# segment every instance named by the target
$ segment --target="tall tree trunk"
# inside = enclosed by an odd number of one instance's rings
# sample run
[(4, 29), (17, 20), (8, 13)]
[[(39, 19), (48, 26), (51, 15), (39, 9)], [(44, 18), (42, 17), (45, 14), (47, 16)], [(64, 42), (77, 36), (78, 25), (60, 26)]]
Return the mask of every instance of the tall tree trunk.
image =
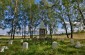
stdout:
[(14, 17), (13, 24), (14, 22), (13, 29), (13, 40), (15, 37), (15, 33), (16, 25), (18, 21), (17, 18), (18, 6), (18, 0), (16, 0), (15, 3), (14, 15)]
[(14, 28), (13, 23), (13, 19), (12, 22), (12, 26), (11, 35), (11, 39), (13, 39), (13, 26)]
[(67, 33), (67, 28), (64, 20), (64, 27), (66, 32), (67, 38), (69, 38), (68, 31)]
[(13, 31), (13, 40), (15, 37), (15, 32), (16, 26), (14, 26)]
[(71, 38), (73, 38), (73, 27), (72, 22), (70, 18), (69, 14), (67, 14), (69, 20), (71, 31)]
[(78, 0), (76, 1), (77, 3), (77, 8), (78, 6), (77, 10), (79, 11), (83, 21), (84, 26), (85, 25), (85, 21), (83, 13), (79, 6), (79, 1)]
[(11, 40), (12, 38), (12, 32), (10, 32), (11, 36)]
[(51, 41), (51, 45), (53, 41), (52, 36), (52, 28), (50, 24), (50, 31)]
[(32, 18), (32, 13), (31, 6), (31, 2), (30, 5), (30, 28), (29, 26), (30, 32), (30, 38), (33, 38), (33, 34), (32, 27), (33, 23)]
[(33, 38), (33, 32), (31, 26), (30, 29), (30, 38)]
[(63, 22), (63, 26), (64, 26), (66, 33), (68, 39), (69, 37), (67, 30), (66, 24), (63, 18), (61, 16), (61, 21)]
[(13, 40), (15, 36), (14, 32), (16, 31), (13, 31)]
[(26, 26), (24, 24), (24, 39), (26, 36)]
[(23, 38), (23, 27), (22, 29), (22, 40)]
[(33, 34), (32, 27), (29, 27), (30, 37), (31, 38), (33, 38)]

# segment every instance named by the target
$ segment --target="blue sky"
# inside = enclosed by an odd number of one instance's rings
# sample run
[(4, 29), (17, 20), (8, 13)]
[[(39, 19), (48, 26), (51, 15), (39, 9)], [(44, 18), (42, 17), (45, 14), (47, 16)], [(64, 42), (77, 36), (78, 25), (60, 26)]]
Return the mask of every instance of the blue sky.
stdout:
[(40, 0), (35, 0), (36, 3), (39, 3)]

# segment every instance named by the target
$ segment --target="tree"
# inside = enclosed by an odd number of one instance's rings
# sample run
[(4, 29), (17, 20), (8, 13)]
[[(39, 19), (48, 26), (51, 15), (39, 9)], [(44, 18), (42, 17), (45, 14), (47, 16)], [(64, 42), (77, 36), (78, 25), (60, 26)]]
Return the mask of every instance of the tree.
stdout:
[(29, 15), (28, 13), (29, 19), (29, 26), (30, 38), (33, 38), (33, 13), (35, 9), (35, 5), (34, 0), (28, 0), (29, 4), (28, 3), (28, 8), (29, 10), (28, 11)]
[(84, 22), (85, 19), (82, 11), (80, 7), (79, 3), (83, 1), (84, 0), (76, 0), (77, 6), (77, 8), (81, 16), (82, 21), (83, 21), (84, 26), (85, 24), (85, 20)]
[(4, 19), (4, 11), (6, 7), (4, 1), (0, 0), (0, 28), (2, 28), (3, 30), (4, 26), (2, 22)]
[(41, 19), (45, 21), (44, 22), (49, 29), (50, 34), (51, 38), (51, 45), (52, 43), (53, 39), (52, 41), (53, 30), (56, 26), (57, 20), (55, 17), (54, 13), (55, 15), (55, 12), (53, 10), (52, 4), (51, 4), (46, 0), (45, 0), (41, 1), (42, 10), (41, 8), (42, 12), (42, 15), (41, 15), (43, 19)]
[[(66, 32), (67, 38), (69, 38), (66, 25), (64, 16), (65, 16), (64, 12), (64, 8), (62, 2), (62, 0), (54, 1), (48, 0), (53, 3), (53, 7), (55, 14), (56, 18), (60, 18), (58, 19), (62, 21), (61, 22), (63, 25)], [(57, 10), (57, 11), (56, 12), (56, 10)], [(57, 19), (57, 21), (58, 21), (58, 20)], [(60, 21), (59, 20), (59, 22), (60, 22)]]
[[(70, 9), (72, 9), (71, 7), (73, 6), (71, 5), (70, 0), (63, 1), (63, 4), (65, 6), (66, 9), (66, 13), (65, 14), (67, 15), (67, 17), (70, 24), (70, 29), (71, 29), (71, 38), (73, 38), (73, 24), (72, 24), (72, 19), (71, 19), (71, 16), (74, 13), (70, 12)], [(70, 9), (69, 9), (70, 8)]]

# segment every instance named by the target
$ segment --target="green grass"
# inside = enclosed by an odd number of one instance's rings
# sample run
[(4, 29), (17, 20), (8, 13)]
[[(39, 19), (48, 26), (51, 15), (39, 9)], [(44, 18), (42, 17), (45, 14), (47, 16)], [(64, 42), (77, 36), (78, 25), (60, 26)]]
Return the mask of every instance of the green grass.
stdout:
[[(13, 45), (8, 45), (7, 41), (9, 40), (7, 39), (1, 39), (0, 42), (0, 47), (6, 45), (10, 48), (7, 50), (4, 51), (6, 52), (0, 53), (0, 55), (85, 55), (85, 46), (80, 48), (75, 48), (75, 47), (70, 45), (70, 40), (69, 39), (65, 39), (64, 42), (63, 42), (58, 39), (54, 40), (56, 41), (60, 44), (58, 46), (54, 51), (51, 47), (51, 45), (50, 41), (45, 41), (41, 42), (37, 40), (36, 41), (28, 40), (29, 41), (25, 40), (23, 41), (27, 41), (29, 44), (29, 49), (27, 50), (22, 49), (22, 43), (20, 43), (20, 39), (15, 39), (13, 43)], [(81, 40), (78, 39), (78, 40), (76, 38), (75, 42), (78, 41), (80, 41), (82, 43), (80, 44), (85, 44), (85, 40), (83, 39), (84, 40), (79, 39)]]

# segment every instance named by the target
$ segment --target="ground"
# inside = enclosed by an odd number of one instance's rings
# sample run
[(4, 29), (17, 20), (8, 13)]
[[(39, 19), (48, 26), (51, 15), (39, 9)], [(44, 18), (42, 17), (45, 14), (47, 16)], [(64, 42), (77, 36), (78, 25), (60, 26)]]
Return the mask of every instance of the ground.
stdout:
[[(4, 51), (6, 52), (0, 53), (0, 55), (85, 55), (85, 37), (85, 33), (81, 33), (83, 34), (74, 34), (74, 41), (77, 42), (75, 41), (80, 41), (80, 43), (84, 45), (84, 46), (83, 46), (80, 48), (75, 48), (75, 47), (70, 45), (70, 39), (67, 39), (65, 35), (60, 36), (60, 38), (58, 35), (56, 39), (55, 36), (53, 36), (55, 40), (52, 41), (56, 41), (58, 44), (57, 48), (54, 50), (53, 50), (51, 46), (52, 46), (50, 41), (48, 40), (40, 42), (39, 40), (35, 40), (27, 39), (29, 40), (24, 39), (24, 43), (25, 41), (29, 43), (29, 48), (30, 49), (26, 50), (22, 48), (22, 43), (19, 41), (22, 39), (18, 39), (16, 38), (11, 46), (10, 44), (9, 46), (8, 41), (10, 39), (6, 38), (1, 38), (0, 41), (0, 47), (5, 45), (8, 46), (9, 49), (7, 50)], [(65, 39), (64, 40), (62, 43), (61, 39)]]

